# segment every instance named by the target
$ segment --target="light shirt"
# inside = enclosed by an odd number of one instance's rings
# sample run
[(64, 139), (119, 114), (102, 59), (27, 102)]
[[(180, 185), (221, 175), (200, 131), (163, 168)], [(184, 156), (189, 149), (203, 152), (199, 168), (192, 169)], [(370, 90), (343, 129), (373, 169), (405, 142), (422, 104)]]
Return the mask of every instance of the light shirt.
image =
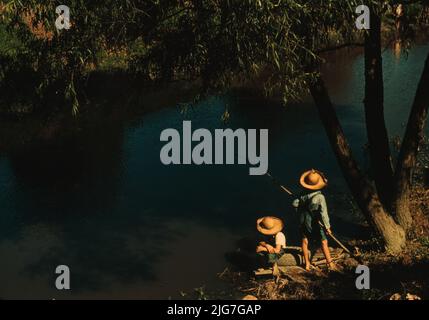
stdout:
[(284, 233), (283, 232), (279, 232), (274, 236), (275, 238), (275, 242), (276, 248), (279, 244), (281, 247), (282, 248), (286, 248), (286, 238)]
[(299, 198), (294, 200), (292, 205), (299, 210), (300, 203), (307, 203), (308, 207), (306, 209), (319, 215), (325, 228), (330, 229), (330, 223), (326, 201), (325, 197), (320, 190), (316, 192), (313, 192), (309, 194), (304, 195)]

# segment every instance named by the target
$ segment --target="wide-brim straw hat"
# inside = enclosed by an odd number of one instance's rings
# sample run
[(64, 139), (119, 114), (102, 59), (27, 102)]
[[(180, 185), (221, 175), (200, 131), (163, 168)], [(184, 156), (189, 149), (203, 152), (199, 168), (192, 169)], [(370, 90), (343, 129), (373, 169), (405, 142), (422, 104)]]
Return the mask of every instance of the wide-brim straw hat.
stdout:
[(265, 235), (274, 235), (281, 231), (283, 229), (284, 225), (282, 220), (276, 217), (268, 216), (260, 218), (257, 221), (257, 230), (261, 233)]
[(314, 169), (312, 169), (303, 173), (300, 178), (300, 184), (305, 188), (311, 190), (320, 190), (327, 186), (328, 181), (324, 174), (321, 172)]

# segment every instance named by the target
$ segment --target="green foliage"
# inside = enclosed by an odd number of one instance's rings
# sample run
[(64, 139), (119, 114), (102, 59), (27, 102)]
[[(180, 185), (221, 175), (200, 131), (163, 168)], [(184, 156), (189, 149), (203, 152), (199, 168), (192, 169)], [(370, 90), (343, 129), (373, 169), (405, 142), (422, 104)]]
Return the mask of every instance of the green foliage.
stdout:
[(21, 44), (18, 39), (15, 35), (10, 33), (6, 30), (5, 26), (0, 24), (0, 56), (5, 57), (16, 57), (21, 50), (23, 49)]
[[(313, 76), (312, 67), (320, 61), (319, 53), (330, 48), (359, 40), (364, 34), (355, 30), (355, 8), (363, 2), (356, 0), (175, 0), (130, 0), (122, 1), (104, 0), (71, 0), (66, 3), (71, 9), (71, 29), (59, 31), (55, 28), (56, 15), (55, 10), (60, 1), (13, 0), (0, 2), (0, 39), (9, 39), (0, 46), (0, 76), (12, 63), (15, 70), (33, 70), (38, 96), (47, 98), (46, 92), (53, 89), (62, 92), (75, 114), (78, 110), (82, 79), (91, 71), (97, 68), (112, 68), (117, 66), (143, 76), (148, 80), (167, 81), (177, 79), (200, 80), (206, 89), (224, 90), (233, 82), (259, 79), (268, 95), (278, 91), (282, 92), (285, 100), (298, 99)], [(365, 3), (374, 5), (389, 21), (389, 13), (395, 1), (378, 1), (372, 0)], [(418, 22), (423, 7), (413, 7), (407, 12), (412, 30)], [(3, 59), (14, 55), (14, 59)]]
[(144, 38), (150, 44), (147, 53), (133, 55), (133, 65), (136, 70), (149, 75), (153, 78), (170, 79), (174, 77), (194, 79), (202, 78), (204, 85), (214, 88), (225, 88), (235, 79), (244, 80), (262, 76), (267, 94), (271, 94), (276, 89), (284, 93), (285, 100), (299, 97), (310, 75), (306, 70), (307, 65), (317, 59), (317, 50), (330, 44), (334, 29), (340, 36), (338, 42), (353, 38), (355, 34), (352, 29), (354, 25), (354, 1), (246, 1), (186, 1), (178, 8), (174, 17), (170, 14), (169, 27), (161, 23)]

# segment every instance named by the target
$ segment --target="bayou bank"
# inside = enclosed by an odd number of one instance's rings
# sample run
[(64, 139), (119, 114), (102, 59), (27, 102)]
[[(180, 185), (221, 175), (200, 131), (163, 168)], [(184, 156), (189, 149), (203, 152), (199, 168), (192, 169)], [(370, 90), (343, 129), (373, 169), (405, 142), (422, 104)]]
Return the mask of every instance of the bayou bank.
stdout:
[[(58, 30), (54, 25), (58, 15), (50, 3), (0, 1), (0, 260), (6, 262), (0, 271), (0, 298), (42, 299), (63, 298), (208, 299), (213, 298), (262, 299), (428, 299), (429, 212), (427, 118), (429, 99), (428, 1), (413, 1), (412, 5), (393, 1), (370, 1), (370, 30), (357, 30), (355, 9), (363, 2), (351, 0), (309, 1), (165, 1), (109, 1), (85, 3), (69, 0), (71, 28)], [(249, 175), (249, 162), (226, 165), (164, 165), (159, 155), (166, 142), (159, 139), (164, 129), (180, 131), (188, 120), (196, 130), (268, 130), (269, 163), (255, 157), (255, 166), (272, 175)], [(285, 241), (262, 246), (271, 255), (293, 246), (300, 260), (303, 241), (300, 218), (292, 204), (294, 199), (284, 188), (297, 197), (303, 185), (300, 178), (312, 169), (321, 174), (314, 185), (324, 182), (323, 194), (329, 213), (330, 228), (323, 229), (338, 270), (327, 271), (330, 258), (315, 247), (309, 248), (316, 260), (307, 267), (305, 259), (283, 272), (259, 261), (255, 249), (265, 241), (254, 223), (263, 217), (280, 218)], [(52, 287), (52, 272), (58, 264), (70, 266), (73, 290), (61, 292)], [(371, 273), (371, 289), (357, 290), (355, 283), (358, 264), (367, 266)], [(335, 236), (351, 253), (344, 252), (331, 236)], [(259, 269), (269, 271), (264, 275), (255, 275)]]

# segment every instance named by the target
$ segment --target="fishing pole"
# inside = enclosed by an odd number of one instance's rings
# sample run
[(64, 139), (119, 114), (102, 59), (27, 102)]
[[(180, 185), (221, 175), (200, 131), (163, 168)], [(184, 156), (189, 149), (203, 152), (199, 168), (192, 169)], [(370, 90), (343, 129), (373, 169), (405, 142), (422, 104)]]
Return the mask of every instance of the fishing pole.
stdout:
[(288, 189), (282, 185), (281, 185), (279, 181), (278, 181), (268, 172), (265, 174), (270, 177), (273, 181), (276, 184), (284, 191), (290, 195), (291, 196), (295, 195)]
[[(355, 255), (330, 232), (327, 232), (330, 237), (343, 249), (348, 253), (355, 258), (359, 258)], [(276, 179), (268, 172), (267, 171), (266, 175), (271, 178), (273, 182), (279, 186), (282, 190), (291, 196), (295, 195), (289, 190), (289, 189), (285, 187)], [(322, 228), (323, 227), (326, 231), (327, 229), (319, 220), (318, 222)]]

